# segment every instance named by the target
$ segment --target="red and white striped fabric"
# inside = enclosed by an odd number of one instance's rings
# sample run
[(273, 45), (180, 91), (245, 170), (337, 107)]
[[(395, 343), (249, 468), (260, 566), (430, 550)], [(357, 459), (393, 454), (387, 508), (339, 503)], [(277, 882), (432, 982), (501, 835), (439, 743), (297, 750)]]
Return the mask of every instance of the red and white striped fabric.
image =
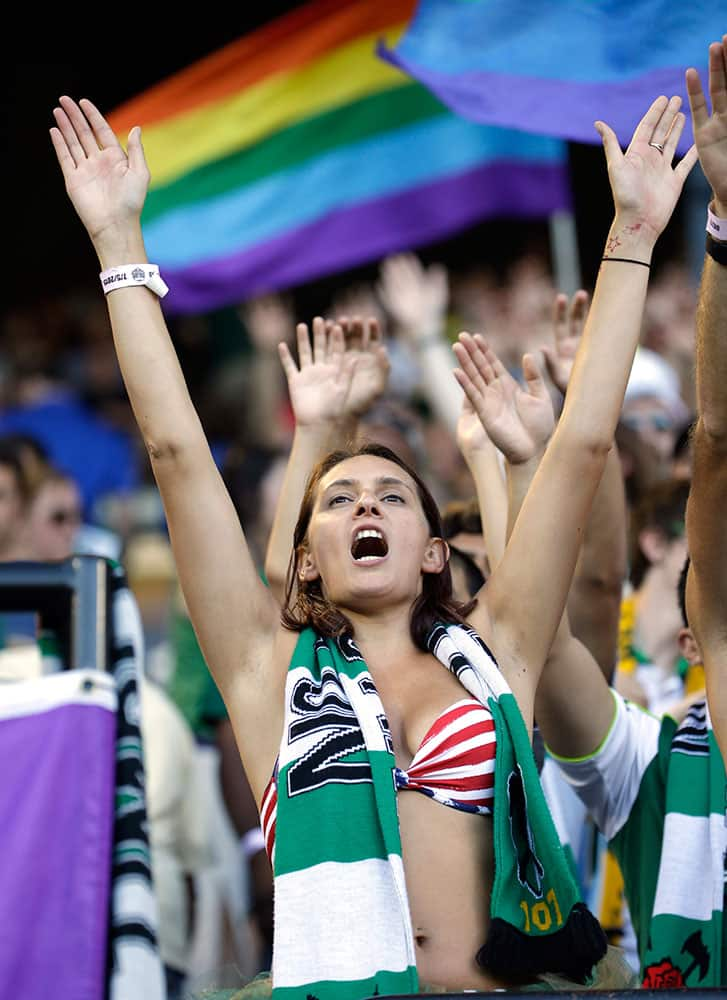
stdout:
[[(418, 791), (451, 808), (478, 814), (491, 814), (493, 805), (496, 747), (495, 725), (490, 710), (473, 698), (460, 700), (444, 711), (431, 726), (407, 770), (395, 768), (396, 789)], [(277, 766), (262, 798), (260, 817), (268, 857), (273, 861), (277, 804)]]
[(278, 769), (277, 762), (273, 773), (262, 798), (260, 813), (260, 822), (264, 838), (266, 851), (271, 863), (273, 863), (273, 852), (275, 840), (275, 830), (277, 810), (277, 785)]
[(493, 810), (496, 743), (494, 722), (490, 710), (474, 699), (464, 699), (444, 711), (432, 725), (407, 770), (396, 768), (397, 789), (418, 791), (443, 804), (459, 810), (488, 815)]

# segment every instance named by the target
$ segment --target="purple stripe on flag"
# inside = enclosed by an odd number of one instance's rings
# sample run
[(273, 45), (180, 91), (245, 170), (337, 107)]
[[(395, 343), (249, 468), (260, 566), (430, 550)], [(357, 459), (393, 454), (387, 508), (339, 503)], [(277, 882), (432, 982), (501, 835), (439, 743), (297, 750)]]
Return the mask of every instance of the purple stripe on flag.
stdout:
[(309, 225), (293, 230), (243, 253), (164, 273), (171, 292), (163, 303), (168, 313), (202, 312), (226, 304), (234, 304), (254, 295), (283, 289), (372, 261), (392, 252), (408, 249), (442, 238), (488, 217), (546, 218), (551, 212), (571, 207), (567, 169), (564, 165), (498, 161), (407, 191), (342, 209)]
[[(624, 146), (628, 143), (638, 122), (656, 97), (678, 95), (682, 97), (684, 109), (689, 110), (683, 68), (658, 69), (634, 78), (618, 82), (588, 82), (548, 79), (483, 71), (474, 71), (452, 75), (436, 72), (399, 56), (395, 51), (379, 46), (379, 54), (425, 86), (449, 108), (464, 117), (483, 124), (512, 128), (590, 144), (602, 141), (592, 124), (599, 118), (611, 126)], [(692, 129), (687, 123), (678, 146), (678, 153), (684, 154), (692, 143)]]
[(70, 704), (31, 715), (0, 720), (0, 759), (2, 763), (2, 795), (0, 799), (0, 989), (1, 995), (33, 1000), (96, 1000), (104, 994), (109, 922), (109, 899), (114, 783), (115, 714), (95, 705)]

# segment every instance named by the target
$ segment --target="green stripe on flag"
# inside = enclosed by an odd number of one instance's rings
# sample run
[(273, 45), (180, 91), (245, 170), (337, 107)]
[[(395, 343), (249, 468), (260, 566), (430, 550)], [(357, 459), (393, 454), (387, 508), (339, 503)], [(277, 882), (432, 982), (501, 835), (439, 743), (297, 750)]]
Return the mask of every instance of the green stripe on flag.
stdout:
[(207, 164), (162, 187), (150, 189), (143, 214), (144, 224), (176, 208), (219, 196), (279, 172), (317, 158), (327, 152), (428, 118), (449, 114), (443, 106), (429, 91), (417, 84), (409, 84), (384, 91), (304, 120), (274, 134), (261, 142), (222, 159)]

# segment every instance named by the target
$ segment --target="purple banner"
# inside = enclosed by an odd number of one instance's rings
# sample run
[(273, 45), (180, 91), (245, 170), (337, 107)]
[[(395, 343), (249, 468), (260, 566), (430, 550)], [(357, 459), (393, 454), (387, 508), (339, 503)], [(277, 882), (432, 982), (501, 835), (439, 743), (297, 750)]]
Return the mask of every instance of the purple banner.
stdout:
[(115, 714), (99, 705), (74, 703), (0, 720), (0, 759), (3, 763), (0, 808), (0, 995), (26, 1000), (104, 1000), (108, 940), (114, 783)]

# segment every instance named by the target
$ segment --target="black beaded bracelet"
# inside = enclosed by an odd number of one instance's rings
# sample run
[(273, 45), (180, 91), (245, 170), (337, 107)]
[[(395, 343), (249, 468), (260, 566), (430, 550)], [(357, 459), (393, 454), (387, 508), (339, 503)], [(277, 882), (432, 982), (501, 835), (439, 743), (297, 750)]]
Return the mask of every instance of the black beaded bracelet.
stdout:
[(650, 263), (643, 261), (635, 259), (627, 258), (604, 256), (602, 258), (602, 262), (607, 261), (613, 261), (630, 263), (639, 264), (646, 267), (650, 269)]

